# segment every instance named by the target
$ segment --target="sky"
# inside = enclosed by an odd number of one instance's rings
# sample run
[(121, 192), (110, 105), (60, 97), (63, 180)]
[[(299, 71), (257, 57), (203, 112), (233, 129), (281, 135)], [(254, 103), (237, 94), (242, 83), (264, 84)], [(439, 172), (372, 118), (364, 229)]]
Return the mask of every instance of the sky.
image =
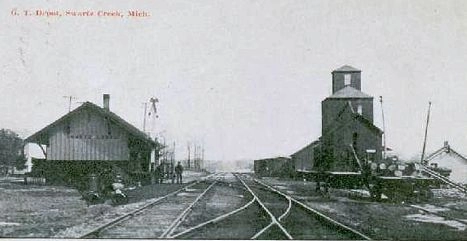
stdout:
[[(163, 0), (1, 0), (0, 5), (0, 85), (0, 127), (15, 130), (23, 137), (29, 136), (68, 112), (68, 100), (62, 96), (74, 96), (72, 108), (77, 108), (83, 100), (102, 105), (102, 93), (110, 93), (110, 110), (142, 130), (144, 110), (143, 103), (154, 97), (159, 98), (156, 129), (169, 143), (176, 142), (176, 158), (185, 159), (187, 142), (204, 144), (206, 159), (217, 160), (253, 159), (276, 156), (288, 156), (321, 136), (321, 101), (331, 94), (331, 71), (347, 64), (362, 70), (362, 91), (374, 97), (374, 123), (382, 128), (381, 106), (377, 97), (383, 96), (387, 144), (404, 158), (412, 158), (421, 152), (428, 105), (432, 101), (427, 150), (435, 151), (447, 140), (456, 151), (467, 154), (467, 76), (467, 1), (349, 1), (277, 0), (271, 1), (249, 0), (201, 0), (197, 1)], [(102, 11), (121, 11), (123, 17), (24, 16), (24, 10), (35, 11)], [(147, 17), (130, 17), (126, 14), (132, 10), (149, 13)]]

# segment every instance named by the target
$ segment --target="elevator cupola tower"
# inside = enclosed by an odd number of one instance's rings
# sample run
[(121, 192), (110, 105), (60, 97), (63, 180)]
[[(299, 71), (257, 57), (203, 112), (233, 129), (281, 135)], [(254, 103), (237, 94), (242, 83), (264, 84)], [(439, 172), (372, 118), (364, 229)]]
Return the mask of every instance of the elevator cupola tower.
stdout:
[(342, 89), (348, 86), (352, 87), (357, 90), (361, 91), (361, 70), (360, 70), (348, 65), (345, 65), (333, 71), (332, 72), (332, 94), (333, 94)]

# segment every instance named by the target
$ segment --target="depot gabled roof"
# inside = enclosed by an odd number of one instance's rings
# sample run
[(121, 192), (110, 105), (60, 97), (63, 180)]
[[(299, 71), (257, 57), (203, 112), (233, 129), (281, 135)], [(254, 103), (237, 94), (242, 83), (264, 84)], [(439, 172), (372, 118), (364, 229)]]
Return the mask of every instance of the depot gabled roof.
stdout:
[(360, 70), (348, 65), (344, 65), (339, 68), (332, 71), (333, 73), (336, 72), (361, 72), (361, 70)]
[(48, 131), (52, 128), (71, 118), (84, 110), (90, 110), (95, 112), (107, 118), (114, 123), (118, 126), (127, 131), (127, 132), (151, 145), (156, 145), (156, 142), (150, 138), (147, 134), (141, 131), (137, 128), (120, 117), (116, 114), (91, 102), (85, 102), (80, 106), (72, 111), (68, 113), (52, 123), (25, 139), (26, 142), (36, 142), (40, 144), (45, 142), (48, 136)]
[(332, 99), (349, 98), (373, 98), (373, 97), (365, 93), (350, 86), (347, 86), (339, 90), (332, 95), (326, 98), (328, 99)]

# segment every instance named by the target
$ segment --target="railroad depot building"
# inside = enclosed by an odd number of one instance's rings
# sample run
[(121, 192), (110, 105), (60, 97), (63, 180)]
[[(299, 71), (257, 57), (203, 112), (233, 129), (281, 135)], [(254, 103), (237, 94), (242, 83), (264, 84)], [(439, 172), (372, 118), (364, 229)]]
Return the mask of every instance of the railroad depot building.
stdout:
[(152, 169), (151, 152), (153, 156), (153, 162), (158, 159), (155, 155), (158, 144), (147, 135), (109, 110), (110, 95), (103, 94), (103, 108), (87, 101), (77, 108), (27, 138), (25, 143), (36, 143), (41, 147), (46, 160), (35, 160), (32, 169), (33, 175), (45, 177), (48, 182), (67, 182), (79, 180), (92, 173), (115, 172), (128, 178), (139, 173), (147, 173)]
[(354, 149), (358, 159), (363, 159), (369, 157), (376, 161), (382, 160), (382, 136), (383, 132), (373, 124), (373, 97), (361, 91), (361, 70), (346, 65), (332, 71), (332, 95), (322, 101), (322, 136), (317, 140), (308, 145), (291, 155), (295, 170), (301, 172), (309, 172), (311, 173), (324, 171), (340, 173), (353, 172), (359, 171), (359, 167), (353, 153)]

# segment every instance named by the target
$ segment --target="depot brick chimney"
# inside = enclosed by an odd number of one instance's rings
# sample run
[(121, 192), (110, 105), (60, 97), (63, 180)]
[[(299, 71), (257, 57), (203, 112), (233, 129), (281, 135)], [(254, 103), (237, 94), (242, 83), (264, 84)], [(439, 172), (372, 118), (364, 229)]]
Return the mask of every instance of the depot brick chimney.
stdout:
[(108, 94), (103, 94), (103, 108), (108, 111), (109, 111), (109, 109), (110, 95)]

